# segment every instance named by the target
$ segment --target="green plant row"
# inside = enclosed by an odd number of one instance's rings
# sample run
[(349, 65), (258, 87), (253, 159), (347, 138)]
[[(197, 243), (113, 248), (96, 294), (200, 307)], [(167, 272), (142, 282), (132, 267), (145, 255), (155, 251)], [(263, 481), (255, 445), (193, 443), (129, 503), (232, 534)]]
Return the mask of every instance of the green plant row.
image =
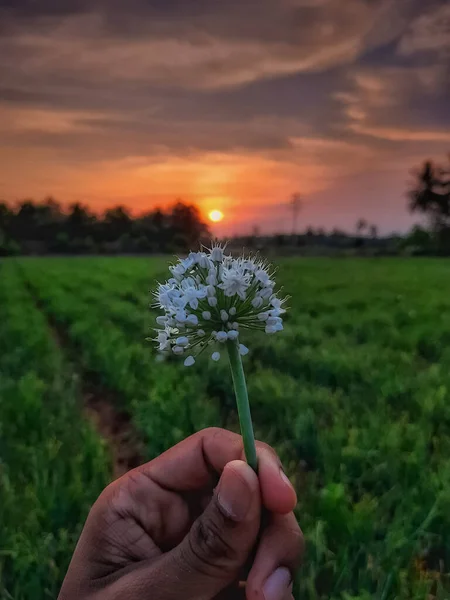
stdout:
[(36, 308), (13, 262), (0, 263), (0, 305), (1, 309), (0, 334), (0, 599), (5, 600), (38, 600), (56, 597), (81, 528), (91, 505), (110, 479), (110, 463), (104, 443), (82, 416), (82, 403), (77, 379), (51, 334), (45, 318)]
[[(445, 597), (450, 563), (450, 310), (450, 267), (442, 260), (307, 260), (291, 259), (280, 262), (279, 279), (291, 297), (284, 335), (268, 339), (255, 336), (249, 343), (252, 351), (245, 362), (256, 433), (276, 447), (287, 465), (299, 495), (298, 515), (308, 541), (308, 554), (297, 588), (298, 597), (310, 599), (423, 599)], [(234, 402), (226, 361), (215, 364), (205, 358), (188, 371), (175, 360), (156, 364), (154, 349), (144, 341), (150, 322), (147, 291), (165, 267), (163, 259), (82, 259), (21, 260), (22, 269), (49, 313), (65, 329), (82, 362), (115, 391), (147, 442), (147, 453), (150, 458), (197, 429), (212, 424), (235, 427)]]

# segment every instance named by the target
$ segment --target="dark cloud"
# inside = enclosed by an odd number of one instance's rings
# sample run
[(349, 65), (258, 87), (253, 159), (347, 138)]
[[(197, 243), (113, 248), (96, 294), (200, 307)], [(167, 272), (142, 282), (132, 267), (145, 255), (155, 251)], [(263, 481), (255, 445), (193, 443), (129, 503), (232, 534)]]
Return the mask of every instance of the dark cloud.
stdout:
[[(131, 174), (143, 164), (162, 169), (171, 156), (180, 160), (189, 174), (194, 160), (217, 173), (217, 186), (233, 190), (232, 177), (244, 177), (239, 168), (240, 161), (271, 174), (276, 193), (300, 179), (323, 202), (328, 189), (349, 177), (363, 177), (370, 169), (401, 170), (422, 154), (441, 151), (450, 138), (446, 93), (448, 82), (446, 4), (432, 0), (425, 6), (418, 0), (231, 0), (224, 2), (193, 0), (0, 0), (0, 160), (9, 171), (29, 154), (28, 178), (51, 187), (52, 177), (61, 183), (64, 175), (74, 165), (111, 175), (118, 163)], [(226, 186), (220, 178), (220, 168), (207, 157), (218, 155), (225, 162)], [(209, 174), (195, 172), (194, 179), (209, 180)], [(249, 169), (244, 176), (258, 179)], [(9, 177), (0, 172), (0, 182)]]

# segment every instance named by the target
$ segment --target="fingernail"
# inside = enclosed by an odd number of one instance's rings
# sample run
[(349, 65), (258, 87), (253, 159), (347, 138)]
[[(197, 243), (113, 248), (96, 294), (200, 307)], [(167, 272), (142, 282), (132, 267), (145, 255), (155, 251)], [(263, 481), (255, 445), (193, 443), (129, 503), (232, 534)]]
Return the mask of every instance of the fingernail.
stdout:
[(264, 600), (283, 600), (291, 583), (291, 572), (285, 567), (279, 567), (266, 581), (263, 587)]
[(283, 481), (287, 484), (293, 489), (292, 483), (291, 482), (288, 477), (284, 471), (282, 467), (280, 469), (280, 475)]
[(225, 467), (217, 489), (217, 501), (220, 508), (226, 517), (238, 522), (244, 520), (250, 508), (252, 500), (252, 490), (250, 486), (249, 477), (253, 475), (249, 466), (242, 461), (233, 461)]

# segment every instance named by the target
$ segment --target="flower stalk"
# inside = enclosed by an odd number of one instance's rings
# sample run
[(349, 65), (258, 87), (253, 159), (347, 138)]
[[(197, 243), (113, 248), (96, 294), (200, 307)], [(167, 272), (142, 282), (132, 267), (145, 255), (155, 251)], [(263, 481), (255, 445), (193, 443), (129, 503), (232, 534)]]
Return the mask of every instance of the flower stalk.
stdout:
[(235, 340), (227, 340), (227, 347), (229, 360), (234, 387), (242, 437), (244, 446), (245, 455), (247, 462), (256, 473), (258, 469), (257, 457), (253, 427), (246, 383), (238, 342)]
[(196, 358), (209, 349), (211, 359), (216, 363), (221, 357), (220, 348), (227, 348), (235, 392), (239, 417), (247, 462), (256, 472), (258, 465), (246, 383), (241, 357), (249, 354), (249, 348), (242, 343), (242, 339), (250, 329), (270, 336), (282, 331), (285, 299), (279, 297), (275, 289), (274, 272), (266, 262), (256, 257), (226, 255), (224, 246), (216, 244), (211, 248), (196, 252), (190, 252), (188, 256), (169, 267), (172, 276), (165, 283), (160, 283), (155, 293), (156, 306), (164, 312), (156, 318), (155, 340), (162, 357), (183, 357), (185, 367), (192, 367), (196, 362)]

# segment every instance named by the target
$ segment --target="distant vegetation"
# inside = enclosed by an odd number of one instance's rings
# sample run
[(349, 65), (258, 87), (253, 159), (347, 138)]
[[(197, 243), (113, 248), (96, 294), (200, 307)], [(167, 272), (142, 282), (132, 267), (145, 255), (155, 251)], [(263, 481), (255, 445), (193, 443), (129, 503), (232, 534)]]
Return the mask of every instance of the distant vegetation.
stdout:
[(59, 203), (50, 198), (40, 203), (26, 200), (13, 207), (5, 203), (0, 203), (0, 255), (31, 254), (62, 254), (169, 253), (186, 250), (197, 245), (202, 238), (209, 237), (207, 226), (203, 221), (197, 208), (179, 201), (167, 211), (157, 209), (134, 218), (125, 207), (120, 206), (107, 210), (102, 216), (97, 216), (81, 203), (72, 204), (66, 212)]
[[(210, 233), (196, 206), (177, 201), (168, 211), (157, 209), (134, 217), (124, 206), (113, 207), (99, 217), (81, 203), (72, 204), (66, 211), (57, 201), (50, 198), (42, 202), (27, 200), (20, 202), (14, 207), (0, 201), (0, 256), (24, 254), (141, 254), (181, 252), (197, 246), (201, 241), (210, 239)], [(406, 235), (379, 236), (377, 226), (369, 223), (363, 218), (357, 219), (353, 234), (336, 229), (330, 232), (309, 227), (302, 233), (262, 235), (256, 232), (252, 235), (234, 238), (232, 246), (254, 248), (278, 254), (297, 254), (314, 255), (318, 254), (419, 255), (450, 255), (450, 169), (426, 160), (422, 167), (413, 172), (413, 182), (407, 194), (409, 211), (425, 216), (425, 225), (417, 225)], [(301, 207), (296, 194), (293, 199), (296, 220)]]

